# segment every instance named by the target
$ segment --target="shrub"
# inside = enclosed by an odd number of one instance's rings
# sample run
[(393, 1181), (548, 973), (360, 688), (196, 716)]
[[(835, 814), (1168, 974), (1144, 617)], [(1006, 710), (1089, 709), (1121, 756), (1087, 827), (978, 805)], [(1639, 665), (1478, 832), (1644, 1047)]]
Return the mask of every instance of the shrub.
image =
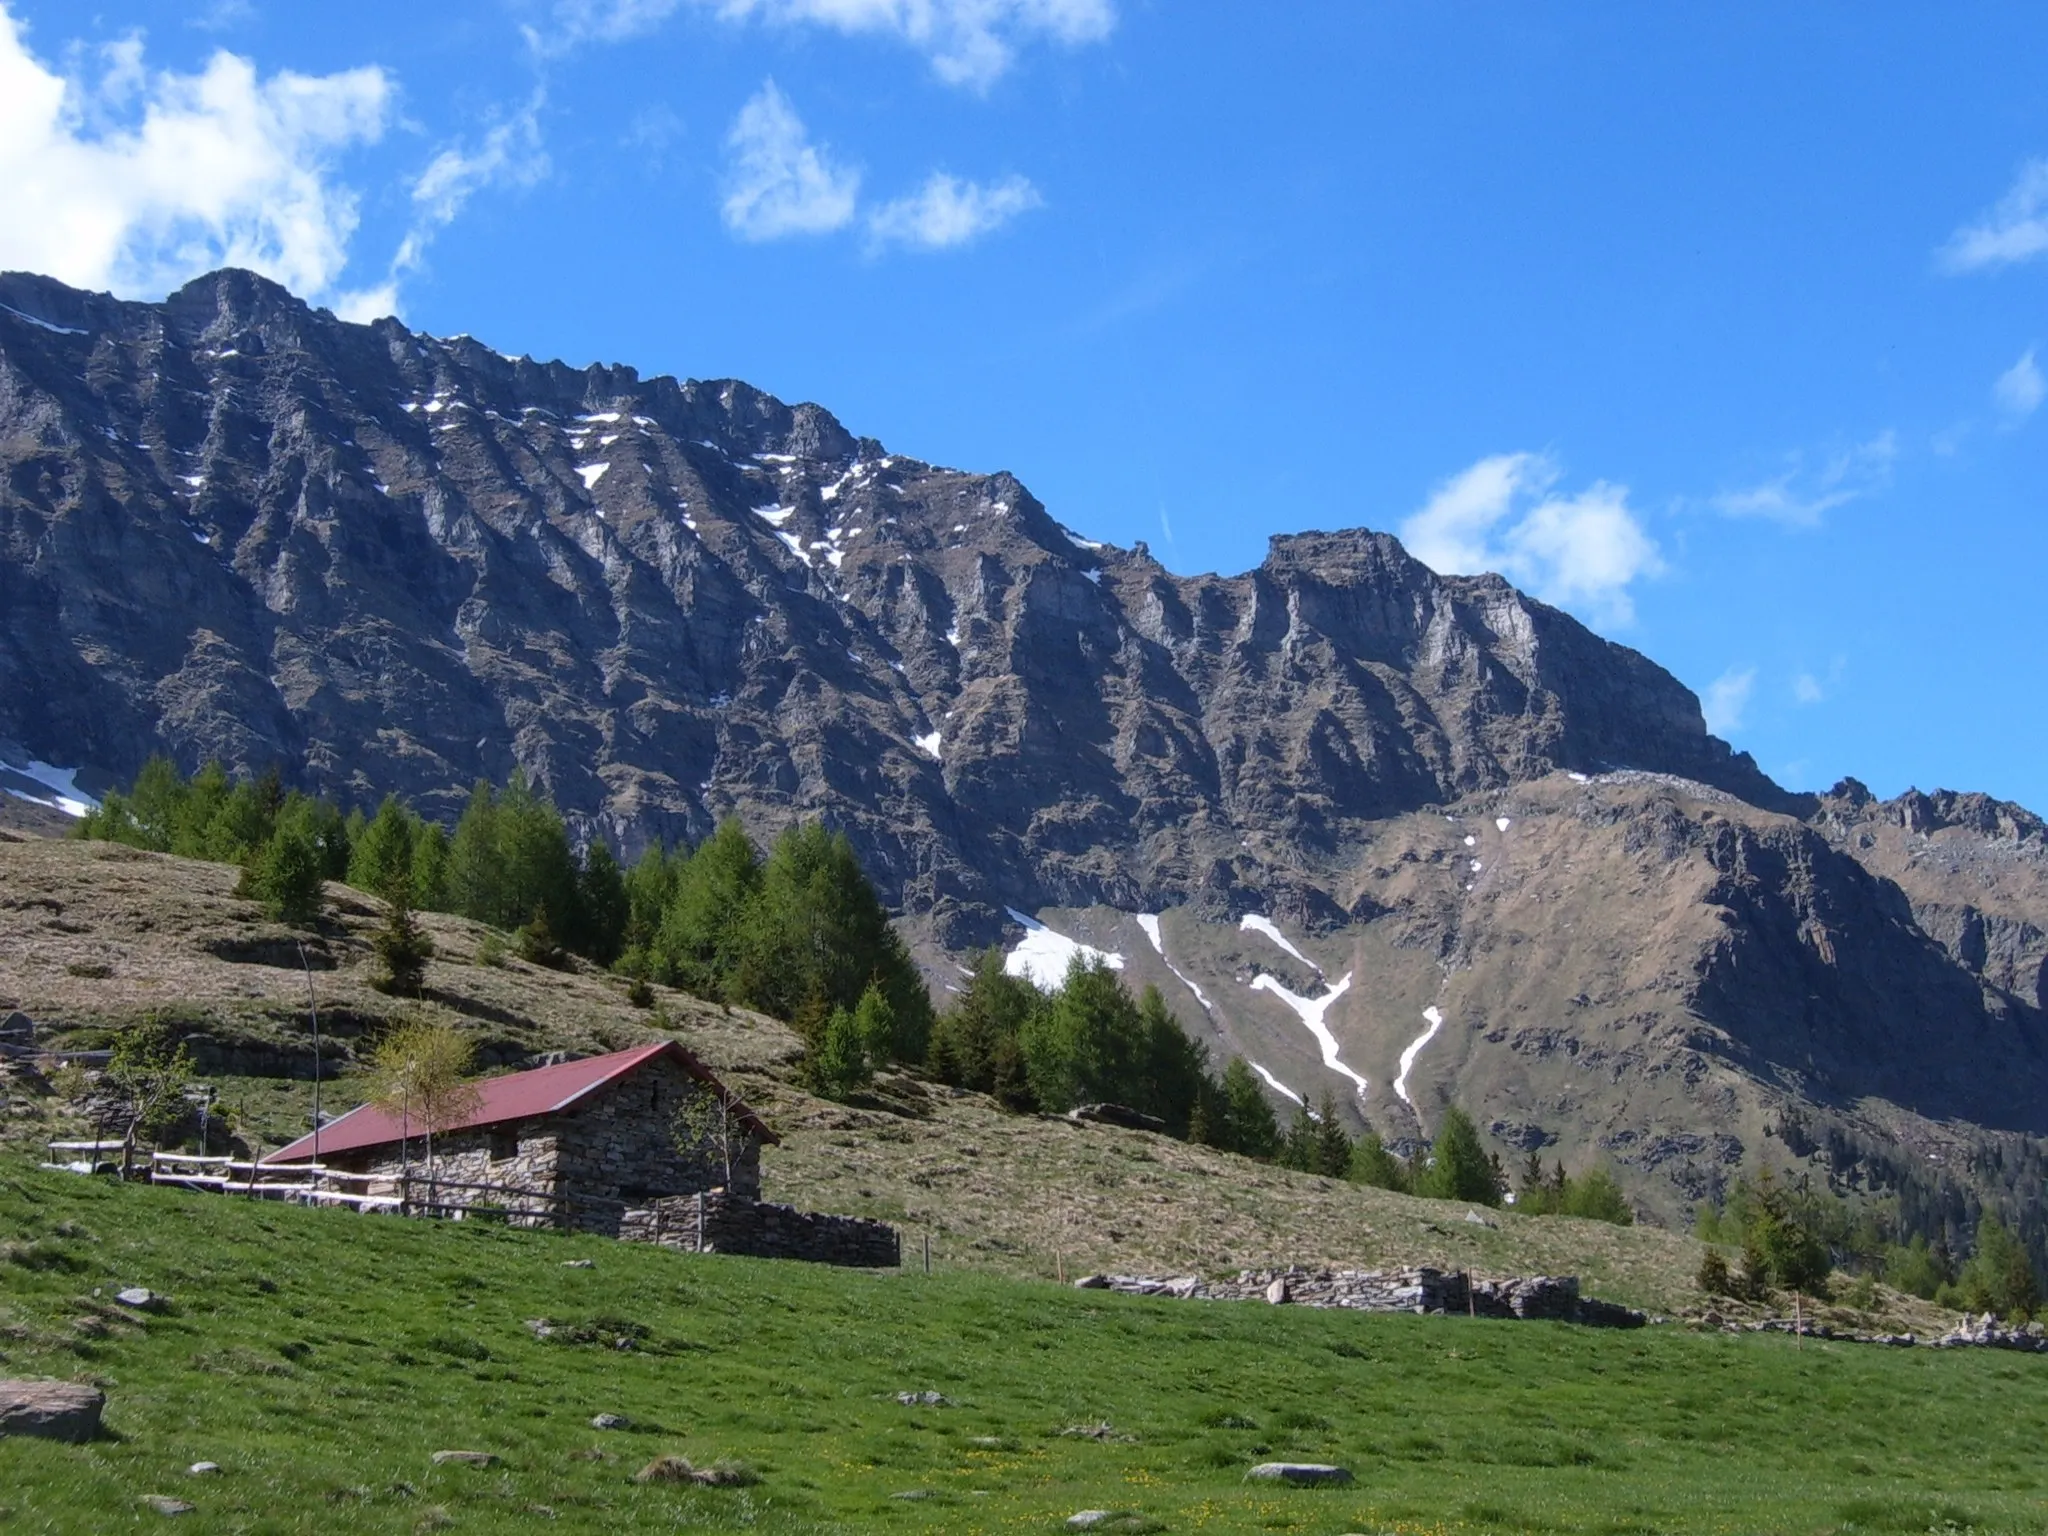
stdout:
[(1718, 1250), (1709, 1248), (1703, 1257), (1697, 1273), (1697, 1282), (1701, 1290), (1709, 1296), (1733, 1296), (1737, 1294), (1734, 1277), (1726, 1260)]
[(417, 996), (423, 989), (427, 961), (435, 954), (435, 946), (418, 922), (411, 905), (408, 877), (400, 873), (388, 883), (386, 920), (370, 941), (384, 973), (374, 983), (380, 990), (392, 994)]
[(556, 940), (545, 907), (535, 907), (531, 920), (514, 932), (514, 942), (520, 958), (532, 964), (552, 969), (562, 969), (567, 963), (566, 953)]

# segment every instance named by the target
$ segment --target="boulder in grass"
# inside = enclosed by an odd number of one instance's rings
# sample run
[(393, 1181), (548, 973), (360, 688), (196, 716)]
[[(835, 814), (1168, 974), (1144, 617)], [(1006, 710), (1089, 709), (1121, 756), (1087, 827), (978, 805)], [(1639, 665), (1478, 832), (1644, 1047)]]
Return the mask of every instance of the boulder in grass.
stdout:
[(590, 1428), (602, 1431), (621, 1431), (630, 1429), (632, 1422), (628, 1416), (606, 1412), (595, 1415), (590, 1421)]
[(116, 1292), (114, 1300), (121, 1305), (134, 1310), (159, 1314), (167, 1308), (169, 1299), (144, 1287), (129, 1287)]
[(750, 1469), (738, 1464), (722, 1463), (700, 1468), (681, 1455), (669, 1454), (654, 1459), (635, 1474), (634, 1481), (641, 1484), (660, 1483), (677, 1483), (713, 1487), (751, 1485), (759, 1480)]
[(497, 1464), (498, 1459), (495, 1454), (481, 1451), (449, 1449), (434, 1452), (431, 1459), (435, 1465), (458, 1464), (486, 1468)]
[(106, 1396), (98, 1389), (82, 1384), (45, 1380), (0, 1380), (0, 1437), (14, 1435), (53, 1439), (70, 1443), (82, 1443), (97, 1437)]
[(194, 1512), (195, 1506), (188, 1501), (165, 1495), (147, 1495), (142, 1500), (144, 1505), (160, 1515), (169, 1516), (181, 1516)]
[(1277, 1481), (1300, 1486), (1343, 1486), (1353, 1482), (1353, 1475), (1348, 1469), (1327, 1464), (1280, 1462), (1256, 1464), (1247, 1474), (1248, 1480)]

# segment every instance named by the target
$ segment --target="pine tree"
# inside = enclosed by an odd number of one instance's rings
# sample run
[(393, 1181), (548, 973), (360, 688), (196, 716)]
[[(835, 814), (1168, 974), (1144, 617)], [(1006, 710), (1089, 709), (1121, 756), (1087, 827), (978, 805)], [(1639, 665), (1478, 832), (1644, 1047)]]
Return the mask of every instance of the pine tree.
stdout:
[(1405, 1193), (1410, 1189), (1409, 1167), (1388, 1150), (1377, 1132), (1369, 1129), (1354, 1144), (1348, 1176), (1352, 1181), (1374, 1187)]
[(415, 902), (422, 910), (449, 911), (449, 841), (444, 828), (437, 822), (424, 822), (418, 827), (414, 840), (410, 883)]
[(1286, 1133), (1281, 1143), (1275, 1161), (1283, 1168), (1304, 1172), (1313, 1171), (1317, 1151), (1315, 1125), (1305, 1102), (1296, 1103), (1295, 1111)]
[(2024, 1321), (2040, 1302), (2038, 1286), (2024, 1244), (1988, 1209), (1978, 1223), (1975, 1251), (1958, 1276), (1956, 1290), (1963, 1309), (1974, 1312), (1991, 1312), (2009, 1320)]
[(1312, 1171), (1333, 1178), (1344, 1178), (1348, 1172), (1353, 1150), (1351, 1140), (1341, 1124), (1332, 1095), (1326, 1089), (1320, 1100), (1311, 1167)]
[(384, 972), (377, 982), (378, 989), (394, 995), (419, 996), (423, 989), (427, 963), (436, 951), (432, 939), (417, 922), (411, 903), (409, 874), (401, 870), (390, 877), (384, 892), (387, 905), (384, 923), (370, 941)]
[(362, 830), (352, 841), (347, 882), (358, 889), (380, 894), (389, 892), (402, 876), (406, 884), (409, 900), (411, 892), (415, 834), (414, 820), (394, 794), (383, 800), (375, 817), (363, 825)]
[(322, 862), (319, 850), (306, 834), (292, 826), (280, 826), (267, 845), (258, 851), (246, 868), (238, 891), (260, 900), (272, 918), (297, 927), (311, 926), (318, 920), (324, 895)]
[(1272, 1158), (1279, 1147), (1279, 1130), (1271, 1104), (1263, 1088), (1243, 1058), (1234, 1056), (1226, 1067), (1221, 1084), (1221, 1092), (1225, 1104), (1230, 1149), (1246, 1156), (1263, 1160)]
[(531, 918), (514, 932), (514, 944), (521, 959), (531, 964), (554, 969), (568, 968), (567, 955), (557, 940), (545, 904), (535, 905)]
[(1135, 1081), (1131, 1086), (1133, 1106), (1164, 1121), (1170, 1135), (1189, 1138), (1190, 1128), (1208, 1072), (1207, 1047), (1189, 1038), (1156, 986), (1148, 985), (1138, 999), (1138, 1024), (1142, 1039)]
[(853, 1015), (855, 1031), (865, 1060), (872, 1068), (892, 1059), (897, 1035), (897, 1023), (893, 1009), (878, 983), (872, 982), (863, 992)]
[(746, 940), (746, 928), (761, 881), (759, 860), (738, 819), (730, 818), (686, 859), (679, 859), (670, 894), (652, 947), (656, 976), (702, 996), (732, 1001), (748, 1001), (739, 990), (740, 960)]
[(1045, 1006), (1045, 997), (1028, 979), (1008, 974), (1003, 950), (992, 946), (977, 956), (951, 1008), (934, 1023), (927, 1060), (933, 1074), (951, 1085), (989, 1093), (997, 1092), (998, 1061), (1007, 1046), (1009, 1055), (1021, 1061), (1015, 1046), (1033, 1012)]
[(1500, 1203), (1501, 1194), (1489, 1159), (1471, 1117), (1455, 1105), (1446, 1109), (1432, 1148), (1432, 1160), (1417, 1192), (1439, 1199), (1459, 1200), (1492, 1206)]
[(630, 905), (625, 879), (608, 845), (600, 837), (590, 843), (577, 876), (577, 906), (581, 931), (574, 949), (600, 965), (611, 965), (621, 954), (630, 917)]
[(527, 915), (514, 908), (507, 914), (498, 849), (497, 794), (488, 780), (478, 779), (449, 843), (446, 881), (449, 909), (461, 915), (499, 928), (507, 928)]
[(175, 764), (166, 757), (152, 756), (138, 775), (125, 800), (132, 830), (131, 835), (119, 839), (153, 851), (172, 852), (187, 794), (187, 788)]
[(824, 1026), (821, 1038), (811, 1052), (807, 1065), (806, 1078), (812, 1090), (828, 1098), (841, 1099), (871, 1078), (871, 1067), (863, 1047), (860, 1026), (853, 1012), (841, 1007), (832, 1010)]
[(1107, 960), (1076, 954), (1069, 965), (1064, 983), (1047, 1008), (1033, 1014), (1021, 1042), (1033, 1093), (1043, 1108), (1056, 1113), (1087, 1102), (1129, 1102), (1139, 1095), (1138, 1075), (1144, 1064), (1144, 1027), (1138, 1011)]

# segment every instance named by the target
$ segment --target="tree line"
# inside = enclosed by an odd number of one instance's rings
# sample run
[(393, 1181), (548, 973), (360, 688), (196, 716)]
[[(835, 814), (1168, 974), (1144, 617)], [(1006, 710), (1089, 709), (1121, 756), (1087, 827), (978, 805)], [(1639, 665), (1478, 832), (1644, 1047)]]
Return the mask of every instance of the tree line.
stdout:
[[(1351, 1138), (1327, 1093), (1315, 1112), (1302, 1102), (1284, 1127), (1253, 1068), (1235, 1056), (1218, 1069), (1205, 1046), (1187, 1035), (1155, 986), (1133, 996), (1107, 962), (1077, 957), (1053, 992), (1007, 972), (1000, 948), (980, 954), (952, 1005), (935, 1016), (926, 987), (846, 837), (811, 823), (790, 827), (762, 854), (735, 818), (691, 850), (652, 847), (626, 868), (600, 837), (578, 851), (558, 810), (516, 773), (503, 787), (479, 781), (452, 831), (388, 795), (371, 815), (282, 787), (276, 772), (236, 782), (215, 762), (186, 779), (168, 759), (152, 758), (126, 793), (115, 793), (80, 822), (76, 835), (243, 866), (242, 890), (289, 923), (316, 921), (325, 880), (341, 880), (387, 899), (388, 919), (374, 940), (390, 992), (419, 996), (433, 945), (412, 917), (414, 909), (455, 913), (509, 933), (522, 958), (547, 965), (573, 953), (630, 979), (636, 1001), (651, 1004), (650, 981), (787, 1020), (804, 1039), (809, 1086), (843, 1099), (888, 1064), (919, 1065), (944, 1083), (988, 1093), (1013, 1110), (1058, 1113), (1090, 1101), (1119, 1104), (1160, 1121), (1169, 1135), (1278, 1165), (1415, 1195), (1501, 1205), (1511, 1179), (1462, 1109), (1447, 1108), (1432, 1143), (1400, 1157), (1372, 1130)], [(1629, 1222), (1630, 1212), (1610, 1174), (1546, 1172), (1532, 1158), (1514, 1195), (1520, 1210)], [(482, 959), (503, 951), (487, 937)]]
[(375, 940), (392, 991), (417, 995), (432, 945), (410, 917), (414, 909), (454, 913), (508, 932), (523, 959), (558, 965), (566, 952), (613, 969), (641, 986), (655, 980), (792, 1022), (816, 1055), (836, 1052), (844, 1075), (850, 1044), (859, 1044), (855, 1076), (885, 1061), (919, 1062), (926, 1052), (933, 1017), (922, 979), (846, 838), (812, 823), (791, 827), (762, 855), (734, 819), (689, 853), (653, 847), (628, 870), (600, 837), (578, 851), (558, 810), (517, 773), (502, 787), (480, 780), (451, 831), (389, 795), (371, 816), (282, 786), (275, 772), (235, 782), (214, 762), (188, 779), (167, 759), (153, 758), (126, 793), (114, 793), (79, 822), (75, 835), (242, 866), (241, 894), (262, 901), (278, 919), (301, 926), (318, 920), (325, 880), (343, 881), (386, 898), (391, 914)]
[[(1752, 1298), (1774, 1287), (1825, 1297), (1831, 1273), (1838, 1268), (1855, 1277), (1852, 1287), (1868, 1295), (1875, 1280), (1946, 1307), (2022, 1321), (2043, 1311), (2041, 1291), (2025, 1244), (1992, 1208), (1981, 1210), (1968, 1257), (1958, 1256), (1944, 1239), (1904, 1231), (1895, 1202), (1847, 1199), (1804, 1175), (1782, 1180), (1765, 1168), (1755, 1179), (1737, 1178), (1721, 1201), (1703, 1206), (1696, 1217), (1696, 1235), (1712, 1246), (1703, 1261), (1698, 1281), (1709, 1293)], [(1731, 1266), (1722, 1247), (1737, 1250), (1739, 1267)]]

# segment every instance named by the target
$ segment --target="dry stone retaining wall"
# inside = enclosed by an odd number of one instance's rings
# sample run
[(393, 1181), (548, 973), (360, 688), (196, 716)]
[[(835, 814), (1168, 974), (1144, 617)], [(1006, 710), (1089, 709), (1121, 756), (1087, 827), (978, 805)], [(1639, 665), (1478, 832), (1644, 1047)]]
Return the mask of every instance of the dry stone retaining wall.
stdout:
[(900, 1264), (900, 1236), (888, 1224), (862, 1218), (808, 1212), (734, 1193), (713, 1192), (654, 1201), (646, 1208), (627, 1211), (619, 1224), (618, 1237), (685, 1250), (815, 1262), (851, 1267), (882, 1268)]
[(1580, 1295), (1577, 1277), (1520, 1277), (1474, 1281), (1466, 1273), (1420, 1268), (1389, 1271), (1313, 1270), (1291, 1267), (1283, 1269), (1244, 1270), (1231, 1279), (1092, 1276), (1076, 1283), (1082, 1287), (1190, 1299), (1283, 1301), (1307, 1306), (1385, 1312), (1469, 1314), (1493, 1318), (1547, 1319), (1601, 1326), (1636, 1327), (1646, 1322), (1641, 1312)]

